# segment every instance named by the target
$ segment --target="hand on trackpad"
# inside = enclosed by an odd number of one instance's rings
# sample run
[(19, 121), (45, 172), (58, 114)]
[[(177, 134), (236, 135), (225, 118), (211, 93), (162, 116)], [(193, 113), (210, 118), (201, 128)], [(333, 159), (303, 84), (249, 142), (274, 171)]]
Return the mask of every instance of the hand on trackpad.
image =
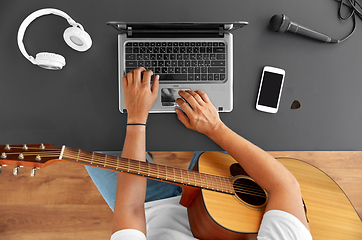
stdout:
[(176, 103), (176, 99), (180, 97), (178, 93), (181, 90), (189, 90), (191, 89), (177, 88), (162, 88), (161, 91), (161, 102), (162, 106), (172, 106), (176, 107), (179, 105)]

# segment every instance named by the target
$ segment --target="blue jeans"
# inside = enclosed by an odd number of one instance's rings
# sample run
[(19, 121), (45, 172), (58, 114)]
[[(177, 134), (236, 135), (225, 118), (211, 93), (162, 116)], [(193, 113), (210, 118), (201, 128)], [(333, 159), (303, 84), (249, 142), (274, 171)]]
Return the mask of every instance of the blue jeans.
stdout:
[[(85, 166), (91, 178), (95, 184), (102, 196), (105, 200), (111, 209), (114, 211), (114, 207), (116, 195), (117, 185), (118, 172), (111, 171), (88, 166)], [(162, 199), (180, 195), (182, 194), (182, 188), (176, 185), (155, 180), (147, 179), (147, 185), (145, 202), (147, 202)], [(188, 169), (192, 170), (195, 164), (202, 152), (194, 152), (193, 156)], [(107, 154), (119, 157), (121, 156), (121, 152), (117, 153), (112, 153), (102, 152), (103, 154)]]

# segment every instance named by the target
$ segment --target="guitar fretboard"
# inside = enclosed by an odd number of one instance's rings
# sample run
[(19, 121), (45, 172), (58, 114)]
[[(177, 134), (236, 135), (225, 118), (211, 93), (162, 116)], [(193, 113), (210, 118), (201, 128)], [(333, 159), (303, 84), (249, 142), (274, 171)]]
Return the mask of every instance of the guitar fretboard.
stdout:
[(232, 181), (228, 178), (207, 174), (161, 165), (113, 156), (77, 149), (70, 148), (64, 146), (61, 153), (60, 159), (77, 162), (85, 165), (122, 172), (134, 174), (156, 180), (169, 182), (170, 183), (174, 183), (216, 191), (230, 194), (234, 194), (234, 191)]

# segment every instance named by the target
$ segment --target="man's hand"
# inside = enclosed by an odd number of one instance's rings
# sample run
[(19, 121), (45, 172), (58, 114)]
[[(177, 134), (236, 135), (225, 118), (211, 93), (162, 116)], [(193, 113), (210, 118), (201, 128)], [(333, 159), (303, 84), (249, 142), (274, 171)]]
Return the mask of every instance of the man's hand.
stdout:
[(181, 108), (183, 112), (179, 109), (175, 109), (179, 120), (188, 128), (199, 132), (211, 137), (212, 133), (224, 125), (220, 119), (217, 111), (205, 93), (199, 90), (195, 92), (188, 90), (186, 91), (179, 91), (179, 95), (187, 101), (187, 102), (180, 98), (176, 100), (178, 104)]
[[(152, 88), (150, 83), (151, 81), (152, 71), (146, 71), (146, 68), (140, 67), (128, 73), (123, 77), (122, 81), (124, 92), (125, 105), (127, 110), (128, 116), (128, 123), (146, 123), (149, 111), (157, 98), (159, 86), (159, 77), (158, 75), (154, 77)], [(141, 79), (141, 73), (143, 73), (143, 79)]]

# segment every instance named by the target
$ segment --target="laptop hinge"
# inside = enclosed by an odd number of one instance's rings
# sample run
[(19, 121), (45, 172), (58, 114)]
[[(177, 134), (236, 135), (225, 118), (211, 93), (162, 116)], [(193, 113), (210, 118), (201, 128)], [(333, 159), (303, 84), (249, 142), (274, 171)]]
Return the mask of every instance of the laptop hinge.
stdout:
[(126, 34), (130, 37), (148, 36), (163, 37), (190, 37), (194, 36), (207, 37), (224, 37), (225, 33), (229, 33), (244, 26), (248, 24), (248, 22), (234, 22), (219, 24), (221, 23), (176, 23), (162, 23), (158, 22), (150, 23), (132, 23), (123, 22), (111, 21), (106, 24), (111, 26), (117, 30), (122, 34)]
[(176, 30), (157, 30), (151, 31), (153, 30), (134, 29), (131, 27), (127, 27), (127, 30), (118, 30), (122, 33), (126, 33), (128, 38), (129, 37), (134, 37), (144, 35), (142, 36), (149, 35), (149, 36), (156, 35), (161, 35), (165, 36), (170, 35), (176, 35), (181, 34), (186, 36), (189, 35), (195, 35), (195, 34), (200, 36), (205, 35), (205, 37), (211, 37), (212, 35), (215, 37), (219, 36), (220, 37), (224, 37), (224, 33), (225, 31), (223, 27), (219, 27), (219, 31), (204, 31)]
[(113, 27), (118, 30), (121, 34), (125, 34), (131, 38), (145, 37), (158, 38), (186, 38), (190, 37), (215, 38), (223, 38), (226, 34), (247, 24), (247, 22), (226, 23), (222, 24), (218, 23), (155, 23), (137, 23), (115, 22), (107, 22), (107, 24)]
[(123, 33), (127, 34), (127, 37), (131, 38), (144, 37), (175, 38), (197, 37), (212, 38), (224, 37), (224, 34), (225, 30), (221, 27), (218, 32), (218, 30), (214, 31), (207, 30), (203, 31), (197, 30), (199, 31), (189, 30), (177, 30), (173, 29), (163, 30), (154, 30), (134, 29), (131, 27), (127, 27), (127, 30), (120, 30), (121, 33)]
[(222, 37), (224, 36), (224, 28), (220, 26), (219, 29), (219, 36)]
[(132, 35), (132, 27), (127, 27), (128, 32), (127, 30), (127, 36), (131, 37)]

